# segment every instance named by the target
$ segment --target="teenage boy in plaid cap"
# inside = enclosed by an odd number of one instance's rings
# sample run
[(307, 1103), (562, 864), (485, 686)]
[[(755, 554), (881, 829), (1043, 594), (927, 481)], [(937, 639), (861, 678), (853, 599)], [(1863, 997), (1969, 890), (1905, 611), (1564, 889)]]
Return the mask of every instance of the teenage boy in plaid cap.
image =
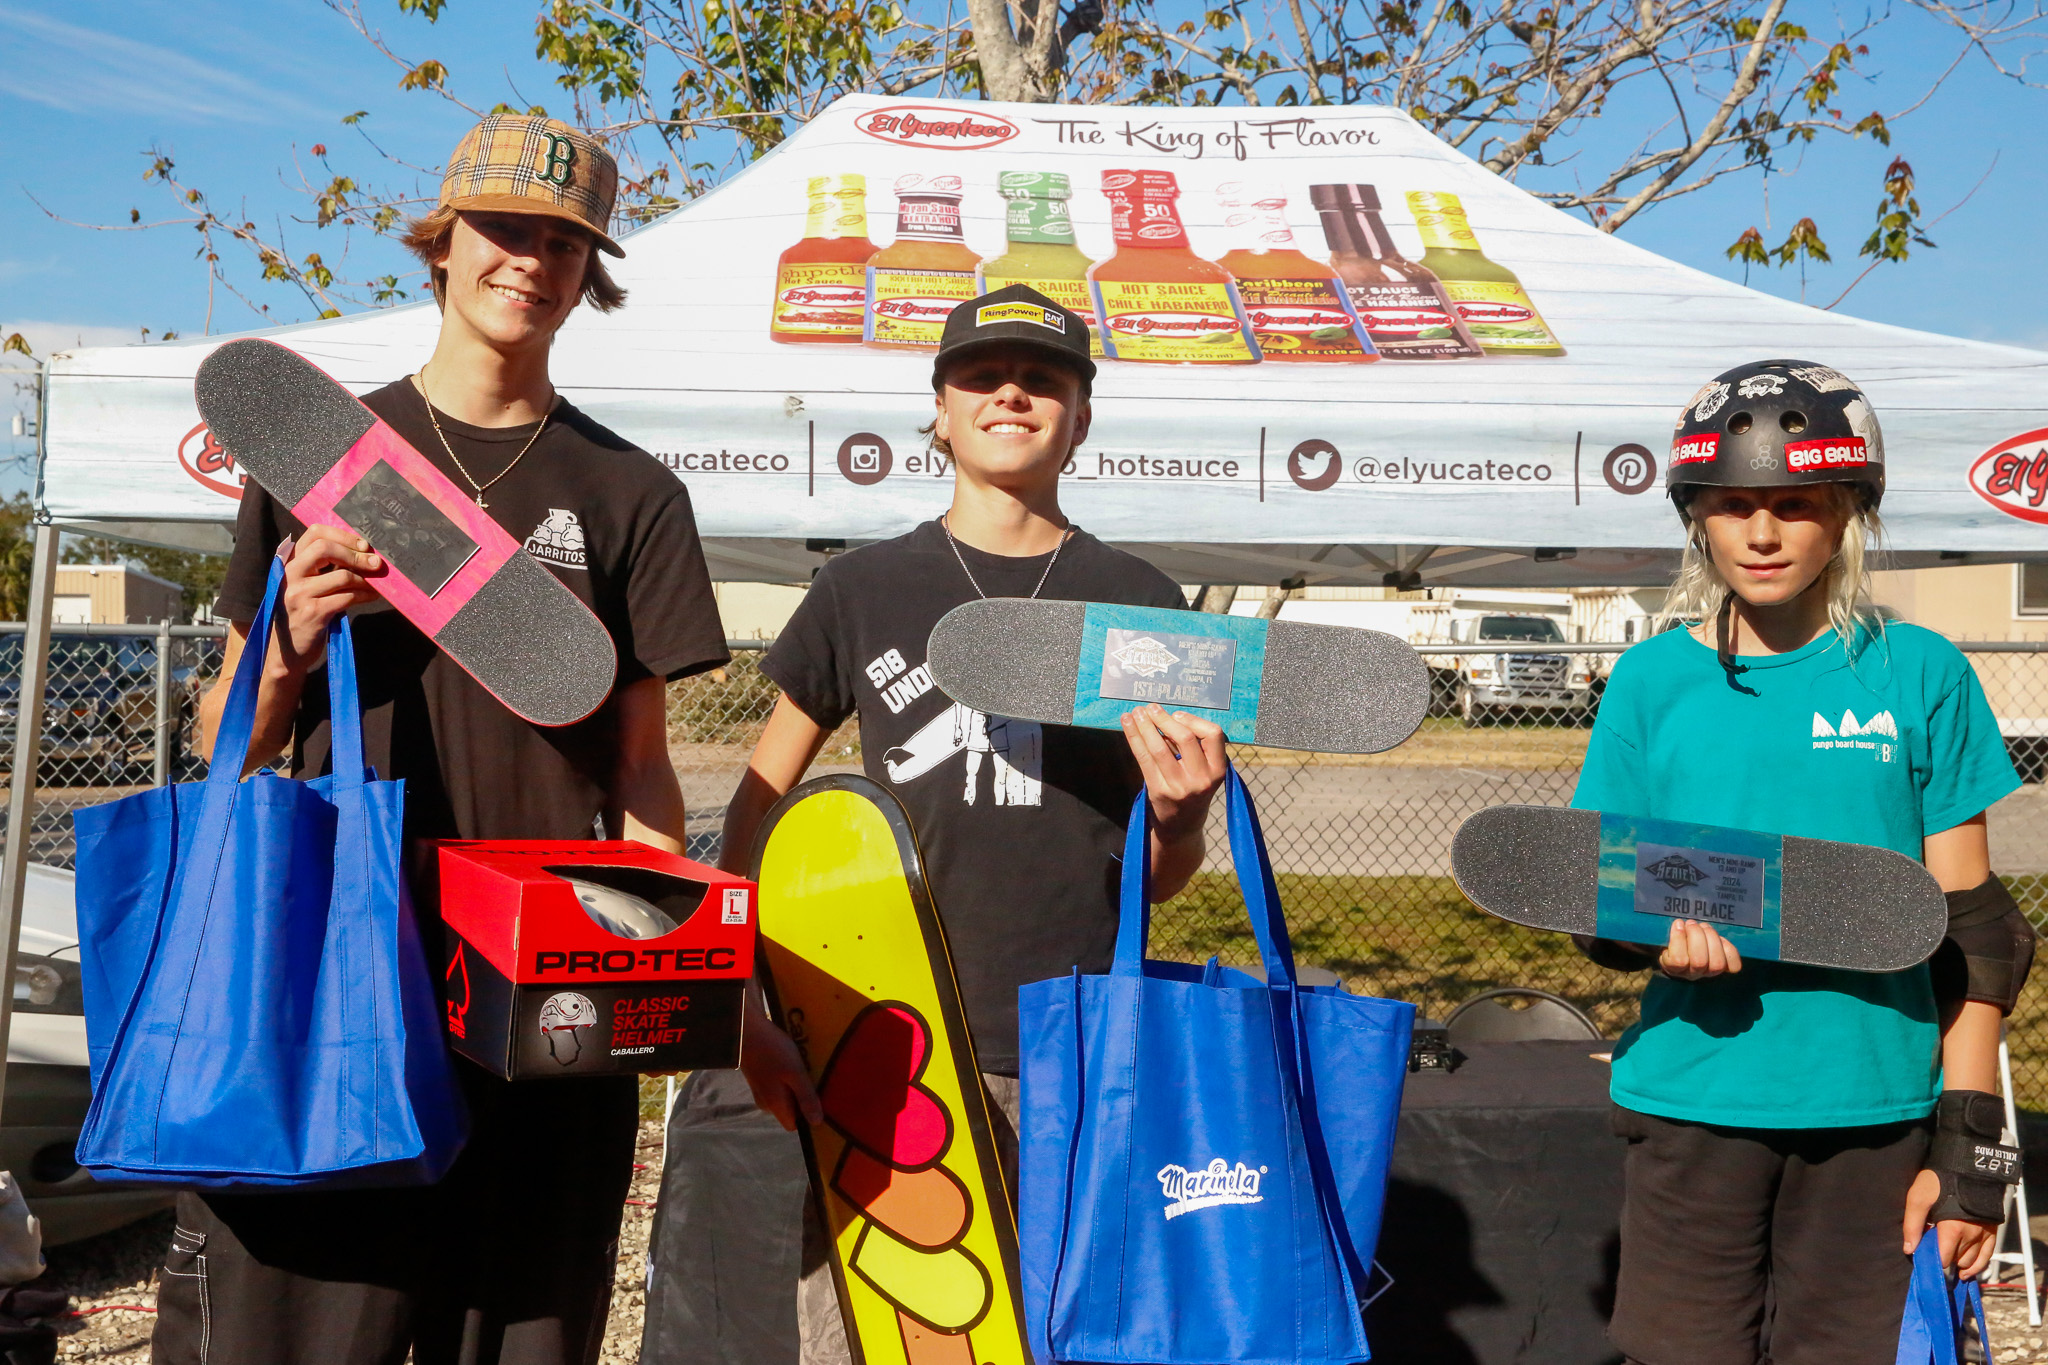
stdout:
[[(435, 210), (412, 224), (405, 241), (426, 266), (443, 320), (435, 350), (418, 372), (363, 399), (591, 607), (611, 631), (620, 661), (615, 693), (595, 716), (574, 726), (542, 730), (513, 715), (375, 594), (363, 576), (380, 562), (364, 541), (332, 526), (303, 526), (252, 482), (244, 488), (234, 555), (217, 608), (233, 621), (222, 678), (232, 677), (275, 553), (287, 554), (282, 623), (268, 643), (250, 769), (288, 751), (294, 775), (314, 776), (328, 767), (327, 687), (320, 677), (326, 625), (343, 611), (354, 612), (367, 756), (382, 775), (406, 780), (408, 834), (416, 838), (577, 839), (603, 832), (680, 851), (685, 811), (666, 747), (665, 684), (728, 660), (687, 492), (659, 463), (561, 400), (549, 379), (549, 347), (580, 301), (607, 313), (625, 301), (601, 259), (624, 254), (606, 231), (618, 176), (613, 158), (590, 136), (552, 119), (493, 115), (471, 130), (451, 157)], [(635, 1077), (595, 1077), (516, 1086), (458, 1061), (474, 1130), (464, 1154), (439, 1186), (409, 1190), (251, 1195), (183, 1193), (161, 1287), (153, 1358), (179, 1365), (296, 1362), (443, 1365), (569, 1365), (598, 1359), (637, 1130)], [(202, 709), (209, 745), (226, 695), (219, 686)], [(428, 914), (421, 925), (432, 949), (440, 927)]]

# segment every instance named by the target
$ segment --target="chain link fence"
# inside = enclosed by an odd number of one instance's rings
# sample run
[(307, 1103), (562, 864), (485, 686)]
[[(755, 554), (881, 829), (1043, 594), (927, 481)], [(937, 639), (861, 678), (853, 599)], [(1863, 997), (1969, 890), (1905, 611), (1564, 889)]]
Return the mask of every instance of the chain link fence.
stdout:
[[(1450, 841), (1464, 817), (1502, 803), (1564, 804), (1572, 794), (1605, 677), (1620, 646), (1488, 646), (1423, 651), (1434, 683), (1431, 713), (1413, 739), (1387, 754), (1353, 757), (1242, 748), (1236, 757), (1259, 806), (1299, 957), (1337, 972), (1352, 988), (1407, 999), (1436, 1019), (1479, 991), (1512, 984), (1548, 989), (1577, 1003), (1612, 1037), (1632, 1020), (1642, 977), (1611, 973), (1584, 960), (1564, 937), (1507, 926), (1466, 903), (1447, 874)], [(203, 777), (194, 728), (198, 701), (220, 672), (220, 628), (57, 627), (54, 635), (42, 759), (29, 833), (35, 861), (71, 866), (71, 811), (164, 781)], [(1990, 812), (1991, 858), (2038, 927), (2048, 924), (2048, 645), (1966, 644), (2025, 786)], [(775, 702), (776, 690), (759, 669), (761, 642), (736, 642), (732, 665), (670, 687), (669, 744), (688, 807), (690, 856), (709, 861), (717, 856), (723, 809)], [(1257, 957), (1234, 886), (1219, 819), (1211, 828), (1210, 859), (1187, 890), (1155, 914), (1153, 955), (1250, 965)], [(2009, 1025), (2020, 1102), (2048, 1108), (2048, 991), (2036, 986)], [(0, 626), (0, 764), (12, 762), (21, 627)], [(851, 723), (830, 738), (813, 772), (861, 770), (859, 731)]]

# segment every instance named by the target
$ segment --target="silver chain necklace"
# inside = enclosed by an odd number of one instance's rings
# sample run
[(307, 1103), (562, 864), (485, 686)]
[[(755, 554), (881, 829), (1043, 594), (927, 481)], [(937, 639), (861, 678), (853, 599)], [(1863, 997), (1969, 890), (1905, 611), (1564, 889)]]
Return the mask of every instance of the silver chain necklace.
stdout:
[[(987, 600), (988, 596), (976, 579), (964, 558), (958, 543), (950, 529), (949, 514), (942, 514), (940, 522), (949, 544), (959, 564), (971, 585), (982, 600)], [(1062, 535), (1037, 583), (1029, 595), (1029, 600), (1037, 599), (1073, 530), (1069, 527), (1063, 530)]]

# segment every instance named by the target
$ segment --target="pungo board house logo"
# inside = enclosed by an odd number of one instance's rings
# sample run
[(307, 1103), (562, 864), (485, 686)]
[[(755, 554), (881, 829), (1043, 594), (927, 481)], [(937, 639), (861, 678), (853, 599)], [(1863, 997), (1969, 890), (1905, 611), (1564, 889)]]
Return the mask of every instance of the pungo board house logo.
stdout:
[(203, 421), (186, 433), (176, 448), (176, 457), (181, 467), (191, 478), (215, 493), (239, 501), (246, 476), (239, 474), (233, 456), (220, 445)]
[(958, 109), (905, 105), (871, 111), (855, 118), (855, 126), (867, 135), (894, 145), (951, 150), (973, 150), (997, 146), (1019, 135), (1017, 126), (1005, 119), (983, 113), (962, 111)]
[(2034, 523), (2048, 524), (2048, 427), (2018, 434), (1989, 449), (1969, 469), (1968, 481), (1972, 489), (2005, 514)]

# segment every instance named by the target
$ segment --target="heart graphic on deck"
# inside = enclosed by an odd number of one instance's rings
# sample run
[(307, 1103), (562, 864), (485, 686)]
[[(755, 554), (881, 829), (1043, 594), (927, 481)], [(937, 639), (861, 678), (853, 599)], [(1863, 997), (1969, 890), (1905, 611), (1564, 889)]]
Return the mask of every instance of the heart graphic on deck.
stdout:
[(936, 1163), (950, 1144), (950, 1119), (936, 1098), (918, 1082), (931, 1055), (931, 1030), (917, 1010), (899, 1001), (869, 1005), (851, 1022), (826, 1065), (819, 1087), (826, 1120), (858, 1148), (899, 1170), (916, 1171)]

